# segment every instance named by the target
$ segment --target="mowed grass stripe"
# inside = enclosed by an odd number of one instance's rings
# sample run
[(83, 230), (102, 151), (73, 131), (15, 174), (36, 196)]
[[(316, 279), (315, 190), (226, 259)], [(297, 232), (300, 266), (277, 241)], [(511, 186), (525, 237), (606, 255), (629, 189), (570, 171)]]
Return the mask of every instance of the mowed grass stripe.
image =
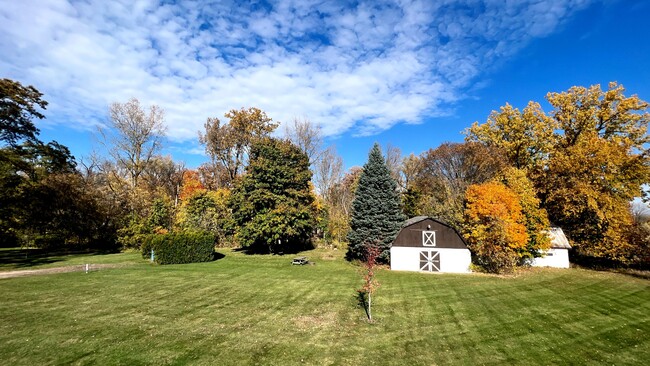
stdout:
[(226, 257), (212, 263), (166, 266), (147, 265), (146, 260), (127, 268), (1, 280), (3, 299), (0, 303), (0, 356), (5, 364), (284, 364), (408, 364), (412, 365), (455, 364), (556, 364), (576, 363), (643, 364), (649, 359), (648, 322), (650, 291), (648, 281), (620, 275), (579, 270), (533, 270), (514, 277), (475, 275), (431, 275), (380, 270), (377, 276), (382, 284), (374, 298), (375, 323), (366, 323), (363, 311), (356, 307), (355, 290), (361, 286), (360, 269), (325, 251), (306, 253), (317, 265), (292, 267), (288, 256), (251, 256), (224, 250)]

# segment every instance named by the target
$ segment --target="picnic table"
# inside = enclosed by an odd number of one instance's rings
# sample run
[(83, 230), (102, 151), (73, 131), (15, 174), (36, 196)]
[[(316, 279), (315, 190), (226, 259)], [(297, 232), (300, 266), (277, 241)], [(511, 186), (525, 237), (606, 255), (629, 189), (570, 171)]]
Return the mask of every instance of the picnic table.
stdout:
[(292, 265), (305, 265), (309, 263), (307, 257), (302, 256), (304, 257), (298, 257), (293, 259), (292, 261)]

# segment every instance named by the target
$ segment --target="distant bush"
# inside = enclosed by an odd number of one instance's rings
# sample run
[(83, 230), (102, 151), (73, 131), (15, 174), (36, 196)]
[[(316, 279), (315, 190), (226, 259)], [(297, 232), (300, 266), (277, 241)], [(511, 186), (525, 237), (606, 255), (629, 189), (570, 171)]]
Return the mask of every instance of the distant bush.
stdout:
[(179, 232), (181, 233), (159, 234), (150, 235), (143, 237), (141, 248), (142, 254), (144, 258), (148, 258), (153, 248), (156, 263), (161, 264), (180, 264), (187, 263), (206, 262), (214, 260), (214, 253), (215, 237), (213, 234), (204, 232)]
[(146, 235), (142, 235), (140, 238), (140, 246), (142, 257), (146, 259), (150, 258), (150, 256), (152, 248), (152, 244), (155, 237), (161, 235), (167, 235), (165, 234), (150, 234)]

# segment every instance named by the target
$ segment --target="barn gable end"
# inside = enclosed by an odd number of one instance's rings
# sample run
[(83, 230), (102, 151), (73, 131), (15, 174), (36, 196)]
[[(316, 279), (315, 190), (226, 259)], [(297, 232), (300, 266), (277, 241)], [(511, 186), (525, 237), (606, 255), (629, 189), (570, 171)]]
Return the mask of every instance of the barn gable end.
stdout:
[(406, 221), (393, 243), (391, 249), (391, 269), (396, 270), (432, 272), (444, 272), (467, 273), (471, 262), (471, 256), (463, 239), (455, 229), (440, 221), (424, 216), (419, 216)]

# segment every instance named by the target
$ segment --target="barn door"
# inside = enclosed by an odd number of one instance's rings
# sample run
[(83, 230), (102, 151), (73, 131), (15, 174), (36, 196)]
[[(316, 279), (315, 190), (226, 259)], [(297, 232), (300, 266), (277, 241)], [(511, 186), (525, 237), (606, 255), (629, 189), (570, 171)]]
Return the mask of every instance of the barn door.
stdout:
[(432, 272), (436, 272), (440, 271), (440, 257), (438, 251), (420, 251), (420, 270)]

